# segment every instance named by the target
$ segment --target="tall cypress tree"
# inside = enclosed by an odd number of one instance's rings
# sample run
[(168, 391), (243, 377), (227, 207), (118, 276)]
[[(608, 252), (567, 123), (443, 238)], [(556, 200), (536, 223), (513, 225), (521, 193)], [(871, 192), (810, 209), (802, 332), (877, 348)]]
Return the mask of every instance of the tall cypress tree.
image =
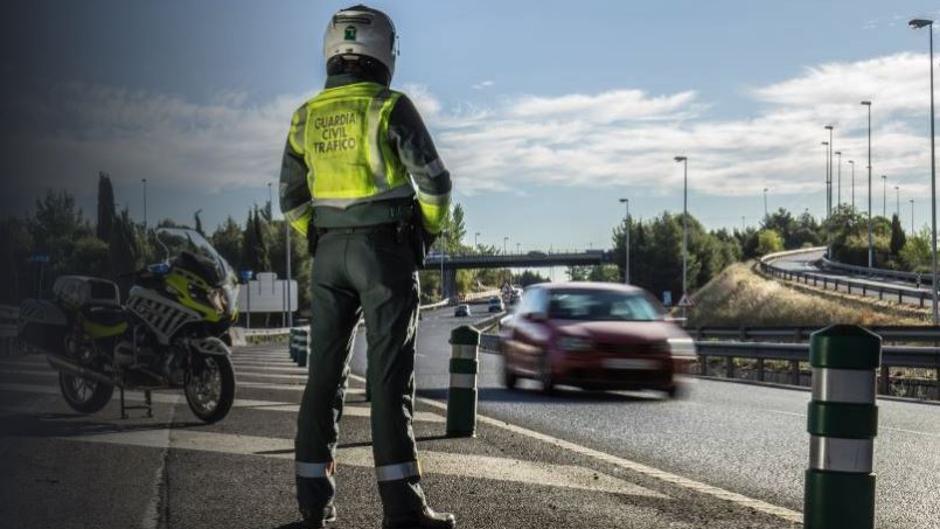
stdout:
[(109, 242), (111, 238), (111, 233), (113, 226), (115, 217), (114, 196), (112, 184), (109, 175), (104, 172), (99, 172), (97, 215), (97, 221), (96, 234), (97, 238), (105, 242)]

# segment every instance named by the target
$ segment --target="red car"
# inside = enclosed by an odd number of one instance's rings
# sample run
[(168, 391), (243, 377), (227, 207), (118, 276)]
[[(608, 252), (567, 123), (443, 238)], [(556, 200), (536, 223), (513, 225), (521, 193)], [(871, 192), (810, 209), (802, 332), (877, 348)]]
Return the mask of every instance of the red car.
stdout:
[(526, 289), (513, 317), (507, 320), (501, 332), (501, 347), (504, 357), (504, 384), (513, 389), (521, 377), (539, 380), (545, 392), (550, 394), (556, 385), (568, 385), (593, 390), (625, 390), (648, 389), (659, 390), (675, 396), (678, 389), (674, 374), (682, 364), (695, 360), (694, 342), (681, 328), (667, 320), (665, 311), (654, 297), (641, 288), (609, 283), (587, 283), (573, 282), (534, 285)]

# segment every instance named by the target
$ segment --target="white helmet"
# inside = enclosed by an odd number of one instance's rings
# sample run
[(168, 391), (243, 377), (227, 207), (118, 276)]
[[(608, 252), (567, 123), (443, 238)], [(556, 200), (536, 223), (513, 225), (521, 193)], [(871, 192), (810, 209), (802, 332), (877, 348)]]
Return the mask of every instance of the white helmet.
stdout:
[(326, 30), (324, 38), (324, 56), (328, 63), (332, 57), (341, 56), (354, 59), (360, 56), (367, 56), (380, 62), (388, 69), (390, 77), (394, 72), (396, 54), (396, 31), (392, 21), (384, 12), (362, 5), (358, 5), (338, 11), (333, 17)]

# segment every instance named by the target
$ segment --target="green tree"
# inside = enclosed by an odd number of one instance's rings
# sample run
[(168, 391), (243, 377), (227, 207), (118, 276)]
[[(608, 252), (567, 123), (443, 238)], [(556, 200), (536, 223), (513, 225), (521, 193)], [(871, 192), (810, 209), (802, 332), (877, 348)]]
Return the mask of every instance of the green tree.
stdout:
[(784, 248), (784, 242), (779, 233), (772, 229), (762, 229), (758, 236), (758, 246), (757, 251), (759, 255), (765, 255), (776, 252), (782, 251)]
[(891, 236), (889, 246), (891, 255), (897, 257), (906, 243), (906, 236), (902, 227), (898, 216), (893, 214), (891, 228)]
[(110, 240), (111, 232), (115, 216), (114, 196), (112, 184), (109, 176), (105, 172), (100, 172), (99, 175), (96, 234), (99, 240), (106, 242)]

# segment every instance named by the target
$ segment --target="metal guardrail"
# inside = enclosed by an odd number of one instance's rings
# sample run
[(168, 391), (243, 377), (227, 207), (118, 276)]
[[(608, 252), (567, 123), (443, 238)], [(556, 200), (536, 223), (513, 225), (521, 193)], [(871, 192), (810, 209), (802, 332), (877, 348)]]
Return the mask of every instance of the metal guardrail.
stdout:
[(868, 277), (900, 280), (915, 283), (917, 287), (924, 285), (929, 285), (933, 282), (930, 274), (923, 274), (916, 272), (901, 271), (866, 267), (846, 264), (833, 261), (823, 256), (821, 262), (824, 268), (827, 268), (864, 275)]
[[(698, 340), (721, 339), (733, 339), (737, 341), (759, 340), (792, 341), (798, 342), (808, 340), (811, 334), (821, 328), (812, 326), (779, 327), (749, 326), (736, 327), (726, 326), (714, 326), (712, 327), (686, 328), (685, 330), (694, 338)], [(900, 343), (935, 343), (940, 344), (940, 327), (932, 326), (871, 326), (866, 328), (882, 337), (885, 342)]]
[(773, 261), (781, 255), (775, 254), (761, 259), (758, 263), (761, 272), (777, 278), (822, 288), (827, 291), (831, 286), (834, 291), (839, 291), (839, 286), (844, 287), (847, 294), (859, 293), (866, 297), (869, 292), (877, 293), (878, 299), (883, 300), (890, 295), (892, 300), (896, 295), (898, 304), (903, 304), (905, 298), (917, 300), (920, 307), (924, 307), (931, 295), (930, 291), (916, 288), (893, 285), (872, 284), (866, 281), (849, 278), (840, 278), (814, 272), (798, 270), (789, 270), (774, 266)]
[[(790, 384), (800, 385), (802, 374), (801, 362), (809, 362), (809, 343), (750, 342), (724, 341), (697, 341), (696, 346), (700, 362), (700, 375), (709, 376), (709, 357), (725, 358), (725, 377), (735, 378), (735, 359), (757, 359), (757, 381), (765, 381), (766, 371), (764, 361), (789, 361)], [(940, 396), (940, 347), (906, 346), (884, 346), (882, 350), (882, 361), (879, 378), (879, 393), (887, 394), (891, 383), (890, 368), (909, 368), (932, 369), (937, 373), (933, 383)]]

